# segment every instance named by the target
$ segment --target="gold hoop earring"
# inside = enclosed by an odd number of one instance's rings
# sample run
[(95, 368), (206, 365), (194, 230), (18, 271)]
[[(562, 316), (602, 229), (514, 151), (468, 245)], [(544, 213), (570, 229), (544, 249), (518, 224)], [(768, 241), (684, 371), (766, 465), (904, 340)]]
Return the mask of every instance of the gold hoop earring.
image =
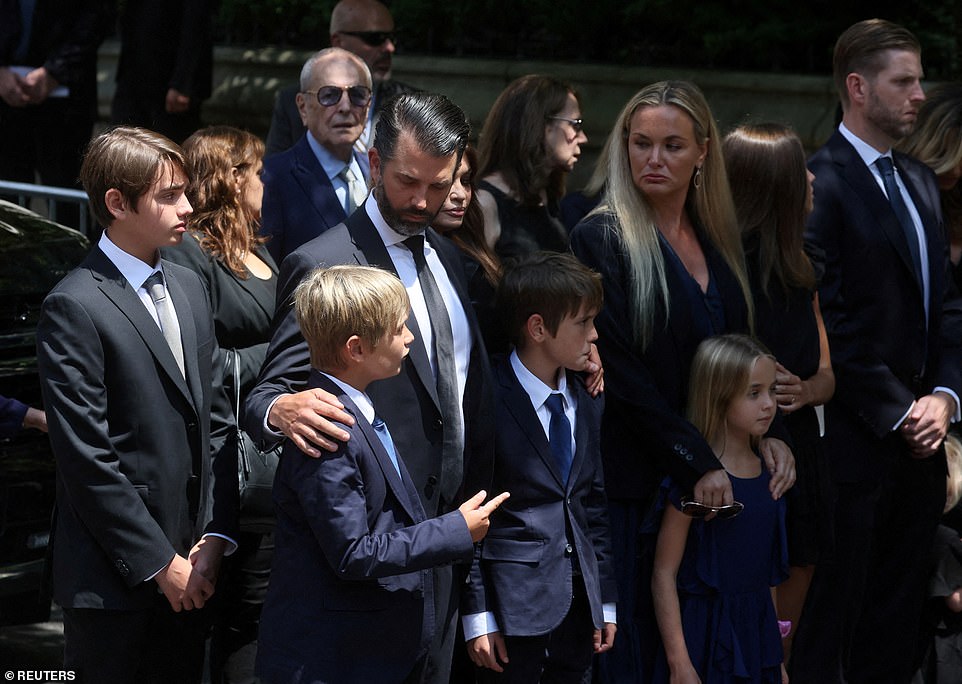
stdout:
[(702, 172), (701, 167), (697, 168), (693, 178), (693, 185), (696, 190), (700, 189), (702, 185)]

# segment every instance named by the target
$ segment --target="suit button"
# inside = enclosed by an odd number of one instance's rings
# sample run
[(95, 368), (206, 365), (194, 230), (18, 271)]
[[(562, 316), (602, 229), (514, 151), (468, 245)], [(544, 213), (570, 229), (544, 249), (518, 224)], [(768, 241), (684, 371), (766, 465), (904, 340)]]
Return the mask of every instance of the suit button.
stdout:
[(129, 569), (125, 562), (121, 559), (116, 559), (115, 564), (122, 577), (127, 577), (129, 574)]
[(690, 454), (688, 454), (684, 456), (685, 460), (689, 462), (693, 460), (693, 456)]
[(443, 423), (442, 419), (439, 418), (434, 420), (434, 429), (440, 432), (443, 428)]
[(571, 504), (571, 499), (572, 498), (568, 497), (566, 499), (566, 503), (570, 508)]
[(430, 486), (434, 486), (438, 483), (438, 479), (436, 476), (432, 475), (427, 478), (427, 484)]
[(573, 552), (573, 548), (571, 544), (567, 543), (564, 550), (566, 556), (570, 556)]
[(197, 428), (197, 423), (195, 422), (189, 422), (186, 427), (187, 427), (188, 431), (192, 432), (196, 430)]
[(680, 452), (682, 449), (683, 448), (681, 444), (677, 443), (673, 446), (673, 448), (676, 452)]

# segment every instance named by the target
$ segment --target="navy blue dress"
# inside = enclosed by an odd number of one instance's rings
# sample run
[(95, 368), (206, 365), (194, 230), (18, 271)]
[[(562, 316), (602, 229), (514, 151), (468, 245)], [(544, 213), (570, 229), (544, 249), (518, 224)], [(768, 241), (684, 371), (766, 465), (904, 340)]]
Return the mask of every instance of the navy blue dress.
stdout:
[[(745, 509), (733, 519), (692, 520), (677, 580), (682, 626), (690, 658), (703, 684), (781, 683), (782, 646), (770, 589), (787, 577), (787, 550), (785, 528), (785, 503), (773, 500), (769, 491), (770, 473), (762, 466), (760, 475), (747, 480), (730, 475), (735, 500), (744, 503)], [(666, 481), (669, 503), (680, 509), (681, 489), (671, 486), (670, 479)], [(656, 668), (655, 682), (668, 680), (670, 674), (663, 654)]]

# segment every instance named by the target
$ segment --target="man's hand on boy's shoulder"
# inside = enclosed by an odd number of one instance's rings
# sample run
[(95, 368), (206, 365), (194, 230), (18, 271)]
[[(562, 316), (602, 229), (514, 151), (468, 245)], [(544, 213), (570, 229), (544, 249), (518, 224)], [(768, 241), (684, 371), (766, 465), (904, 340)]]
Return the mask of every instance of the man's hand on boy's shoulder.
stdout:
[(336, 423), (352, 426), (355, 421), (335, 396), (319, 388), (314, 388), (295, 393), (280, 395), (269, 410), (268, 419), (269, 425), (280, 431), (292, 441), (303, 453), (318, 459), (321, 455), (320, 449), (331, 452), (337, 451), (338, 446), (335, 441), (344, 442), (348, 441), (350, 435)]

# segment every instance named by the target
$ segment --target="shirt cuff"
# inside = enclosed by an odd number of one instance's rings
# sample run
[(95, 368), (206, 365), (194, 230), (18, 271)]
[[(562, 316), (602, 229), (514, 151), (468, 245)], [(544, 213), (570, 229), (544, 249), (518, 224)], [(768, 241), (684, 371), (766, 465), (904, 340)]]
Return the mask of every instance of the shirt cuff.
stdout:
[(205, 533), (202, 538), (209, 536), (217, 537), (224, 540), (228, 542), (229, 546), (227, 550), (225, 550), (223, 555), (226, 557), (232, 555), (236, 551), (238, 544), (235, 540), (225, 535), (211, 532), (212, 533)]
[(270, 412), (274, 405), (279, 399), (281, 395), (277, 395), (270, 403), (263, 419), (263, 424), (265, 436), (273, 436), (278, 440), (284, 439), (285, 435), (271, 426), (268, 420)]
[(958, 394), (950, 388), (941, 386), (934, 387), (933, 393), (938, 392), (943, 392), (951, 396), (955, 402), (955, 410), (951, 419), (950, 422), (953, 423), (959, 422), (962, 418), (962, 407), (960, 403)]
[(475, 638), (491, 633), (500, 631), (497, 622), (493, 613), (491, 611), (462, 616), (462, 624), (465, 636), (465, 641), (469, 641)]
[(603, 621), (606, 623), (617, 624), (616, 617), (616, 603), (604, 603), (602, 607), (603, 609)]
[(907, 410), (899, 420), (895, 424), (892, 429), (893, 432), (899, 430), (900, 427), (904, 422), (914, 408), (915, 406), (915, 401), (913, 401)]

